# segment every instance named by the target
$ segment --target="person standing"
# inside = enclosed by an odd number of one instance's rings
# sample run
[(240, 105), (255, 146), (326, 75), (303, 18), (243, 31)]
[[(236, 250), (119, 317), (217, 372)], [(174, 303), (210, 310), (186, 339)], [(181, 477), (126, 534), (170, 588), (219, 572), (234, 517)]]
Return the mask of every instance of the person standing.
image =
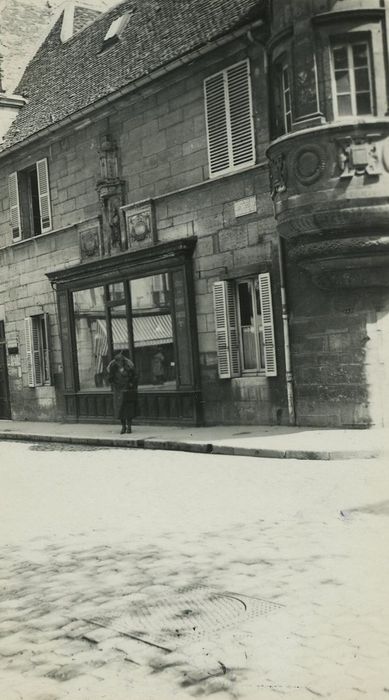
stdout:
[(138, 379), (136, 370), (132, 361), (124, 356), (123, 352), (119, 351), (107, 367), (108, 375), (108, 380), (113, 391), (114, 407), (115, 417), (121, 421), (121, 433), (132, 433), (132, 419), (136, 416), (137, 410), (137, 391)]

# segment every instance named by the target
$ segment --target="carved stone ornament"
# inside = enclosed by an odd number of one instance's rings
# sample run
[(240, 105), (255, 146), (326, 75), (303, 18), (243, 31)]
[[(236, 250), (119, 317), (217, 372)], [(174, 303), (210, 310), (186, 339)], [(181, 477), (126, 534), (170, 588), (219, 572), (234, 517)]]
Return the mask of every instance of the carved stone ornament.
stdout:
[(382, 134), (367, 134), (365, 138), (357, 138), (347, 137), (343, 139), (336, 140), (338, 149), (337, 156), (337, 161), (341, 178), (350, 178), (354, 176), (366, 175), (371, 176), (379, 176), (382, 172), (378, 139), (382, 138)]
[(296, 178), (301, 184), (308, 186), (317, 181), (322, 175), (325, 169), (327, 163), (326, 152), (321, 146), (314, 144), (307, 144), (297, 150), (293, 157), (293, 171)]
[(88, 261), (99, 257), (103, 254), (102, 247), (102, 240), (100, 223), (98, 220), (95, 222), (87, 222), (78, 225), (79, 236), (80, 256), (82, 262)]
[(285, 155), (282, 153), (270, 159), (270, 189), (272, 198), (274, 198), (278, 195), (287, 191), (287, 169)]
[(154, 217), (154, 208), (151, 201), (143, 205), (137, 206), (128, 205), (130, 206), (121, 207), (124, 215), (128, 246), (131, 248), (141, 247), (154, 244), (156, 239), (156, 235)]

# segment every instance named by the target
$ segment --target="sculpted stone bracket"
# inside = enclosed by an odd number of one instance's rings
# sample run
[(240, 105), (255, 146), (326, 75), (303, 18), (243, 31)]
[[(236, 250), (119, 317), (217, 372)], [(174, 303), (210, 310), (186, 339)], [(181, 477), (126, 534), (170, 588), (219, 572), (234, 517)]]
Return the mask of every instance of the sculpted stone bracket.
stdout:
[(286, 159), (284, 153), (280, 153), (280, 154), (270, 159), (270, 168), (269, 172), (271, 197), (274, 199), (277, 194), (281, 194), (287, 190), (287, 170)]
[(353, 137), (349, 136), (341, 139), (334, 139), (337, 146), (337, 162), (341, 173), (340, 178), (351, 178), (355, 175), (358, 176), (363, 175), (374, 176), (378, 176), (382, 174), (380, 146), (379, 140), (384, 137), (381, 133), (375, 134), (366, 134), (363, 138)]

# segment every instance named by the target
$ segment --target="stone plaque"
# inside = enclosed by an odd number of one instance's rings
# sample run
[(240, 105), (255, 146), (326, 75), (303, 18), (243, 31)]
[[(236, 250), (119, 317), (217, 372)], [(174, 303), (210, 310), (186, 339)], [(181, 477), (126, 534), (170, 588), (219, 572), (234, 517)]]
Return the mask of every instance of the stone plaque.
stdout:
[(234, 213), (236, 218), (257, 212), (257, 206), (256, 195), (252, 196), (241, 199), (234, 202)]
[(102, 256), (102, 249), (101, 230), (99, 221), (93, 221), (91, 222), (86, 222), (78, 226), (79, 234), (80, 256), (82, 262), (86, 262)]
[(148, 202), (143, 205), (136, 206), (128, 205), (121, 208), (124, 215), (127, 240), (129, 249), (133, 248), (146, 247), (155, 243), (156, 239), (155, 223), (154, 218), (154, 208), (152, 202)]

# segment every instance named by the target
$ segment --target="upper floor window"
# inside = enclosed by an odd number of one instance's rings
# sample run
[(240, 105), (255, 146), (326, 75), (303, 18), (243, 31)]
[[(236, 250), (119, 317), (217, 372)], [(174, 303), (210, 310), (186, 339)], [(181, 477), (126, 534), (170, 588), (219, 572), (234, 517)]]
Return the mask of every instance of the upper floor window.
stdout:
[(230, 67), (206, 79), (204, 85), (210, 176), (213, 177), (247, 167), (255, 163), (255, 151), (251, 86), (249, 61), (245, 60)]
[(373, 95), (371, 62), (369, 45), (367, 41), (350, 41), (337, 44), (332, 47), (332, 78), (335, 116), (340, 118), (352, 116), (373, 114)]
[(52, 229), (51, 206), (47, 159), (41, 159), (31, 167), (17, 172), (10, 173), (9, 179), (10, 215), (13, 240), (15, 242), (21, 239), (39, 235)]
[(273, 78), (272, 83), (274, 114), (274, 136), (277, 137), (292, 131), (292, 107), (291, 90), (290, 71), (289, 66), (284, 57), (275, 62), (272, 73)]

